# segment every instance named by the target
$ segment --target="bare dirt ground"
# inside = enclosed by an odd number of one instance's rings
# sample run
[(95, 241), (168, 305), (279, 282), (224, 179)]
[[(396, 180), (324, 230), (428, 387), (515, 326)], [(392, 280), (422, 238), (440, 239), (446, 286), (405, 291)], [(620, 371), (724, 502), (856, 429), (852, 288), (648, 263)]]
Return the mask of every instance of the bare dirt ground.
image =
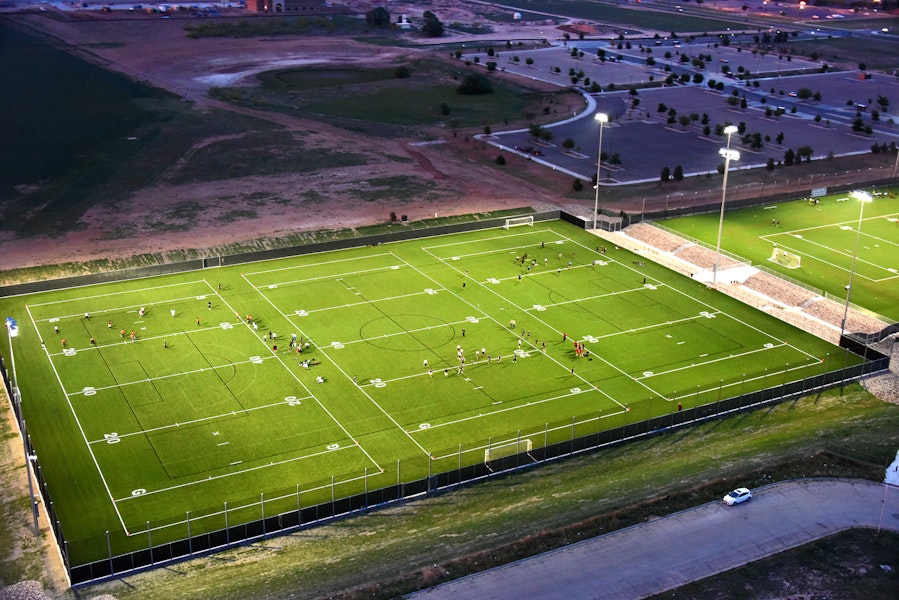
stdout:
[[(265, 237), (278, 237), (301, 231), (354, 227), (387, 221), (392, 210), (415, 220), (439, 214), (443, 216), (524, 207), (552, 208), (561, 200), (558, 194), (488, 167), (489, 159), (464, 134), (455, 139), (446, 129), (435, 132), (448, 144), (413, 147), (414, 139), (369, 139), (349, 131), (286, 115), (245, 109), (211, 99), (206, 94), (211, 86), (256, 85), (255, 74), (275, 68), (306, 65), (363, 66), (389, 65), (395, 61), (434, 50), (376, 46), (338, 37), (188, 38), (183, 29), (200, 21), (183, 18), (162, 19), (145, 16), (123, 19), (120, 13), (104, 14), (93, 12), (64, 19), (49, 18), (46, 14), (21, 15), (15, 18), (28, 27), (65, 43), (69, 50), (99, 65), (191, 99), (197, 110), (220, 109), (241, 112), (274, 122), (291, 132), (314, 132), (315, 142), (325, 150), (411, 157), (415, 165), (386, 160), (353, 169), (262, 178), (250, 177), (174, 186), (162, 182), (118, 201), (113, 222), (129, 222), (133, 233), (125, 237), (116, 234), (106, 209), (98, 208), (82, 217), (87, 227), (61, 236), (23, 239), (8, 232), (0, 232), (0, 269), (104, 259), (225, 245)], [(347, 187), (374, 177), (413, 176), (440, 180), (438, 206), (432, 198), (398, 205), (389, 201), (360, 202), (347, 192)], [(239, 201), (215, 202), (223, 196), (240, 198), (263, 189), (292, 201), (251, 207), (256, 216), (224, 225), (223, 213), (240, 209)], [(158, 228), (158, 216), (179, 202), (202, 203), (203, 213), (185, 229), (166, 231)], [(447, 21), (470, 23), (480, 17), (463, 8), (450, 8), (450, 2), (443, 0), (441, 16)], [(315, 189), (318, 196), (314, 203), (299, 200), (296, 190)], [(421, 14), (422, 7), (391, 5), (393, 13)], [(513, 169), (538, 169), (524, 160)], [(561, 181), (555, 188), (563, 192), (571, 181)], [(514, 26), (518, 35), (528, 31), (528, 26)], [(546, 169), (540, 169), (540, 176), (546, 178)]]

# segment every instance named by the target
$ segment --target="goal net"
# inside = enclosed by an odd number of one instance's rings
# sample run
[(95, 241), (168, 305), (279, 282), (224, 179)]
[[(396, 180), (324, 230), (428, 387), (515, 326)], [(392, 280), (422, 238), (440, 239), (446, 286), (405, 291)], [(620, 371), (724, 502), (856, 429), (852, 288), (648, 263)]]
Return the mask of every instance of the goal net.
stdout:
[(780, 248), (774, 247), (770, 260), (775, 263), (790, 269), (796, 269), (801, 267), (801, 259), (800, 255), (787, 252)]
[(521, 226), (533, 226), (534, 222), (533, 216), (526, 216), (522, 217), (507, 218), (502, 228), (508, 229), (512, 227)]
[(532, 451), (532, 441), (528, 438), (524, 438), (512, 442), (488, 447), (485, 451), (484, 462), (486, 463), (503, 458), (512, 456), (523, 453), (528, 453)]

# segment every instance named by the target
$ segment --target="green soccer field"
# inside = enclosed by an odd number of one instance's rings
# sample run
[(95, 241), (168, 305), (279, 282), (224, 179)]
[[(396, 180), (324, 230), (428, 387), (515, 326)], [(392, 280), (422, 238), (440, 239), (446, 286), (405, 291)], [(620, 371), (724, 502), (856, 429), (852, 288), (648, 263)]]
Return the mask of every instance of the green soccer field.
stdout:
[[(851, 302), (895, 321), (899, 320), (899, 198), (894, 197), (899, 189), (877, 190), (872, 201), (862, 208), (860, 202), (843, 193), (818, 198), (816, 203), (807, 199), (763, 205), (726, 212), (722, 238), (722, 249), (775, 270), (830, 294), (837, 300), (845, 300), (853, 259), (856, 255)], [(717, 239), (719, 214), (711, 214), (662, 220), (663, 225), (714, 246)], [(775, 248), (787, 253), (791, 259), (799, 257), (798, 269), (794, 260), (773, 260)], [(859, 215), (863, 218), (859, 231)]]
[(839, 349), (625, 251), (601, 248), (599, 239), (571, 225), (554, 221), (533, 226), (488, 230), (2, 299), (2, 311), (18, 319), (20, 334), (9, 343), (25, 418), (75, 564), (107, 557), (107, 530), (113, 554), (203, 532), (356, 494), (525, 449), (613, 427), (840, 368), (846, 359)]

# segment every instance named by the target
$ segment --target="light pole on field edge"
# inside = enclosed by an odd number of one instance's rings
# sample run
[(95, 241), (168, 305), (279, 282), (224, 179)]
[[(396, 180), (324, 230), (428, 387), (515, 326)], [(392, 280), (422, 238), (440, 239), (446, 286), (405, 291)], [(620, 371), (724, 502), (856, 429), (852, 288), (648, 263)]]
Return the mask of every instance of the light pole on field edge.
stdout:
[(846, 326), (856, 264), (864, 209), (865, 204), (872, 202), (873, 198), (871, 194), (863, 191), (853, 191), (848, 195), (859, 202), (860, 206), (859, 217), (857, 226), (856, 235), (848, 283), (846, 287), (846, 299), (844, 313), (841, 325), (841, 339), (845, 333)]
[(609, 116), (605, 113), (599, 113), (595, 114), (595, 120), (599, 122), (600, 126), (599, 135), (598, 149), (597, 168), (596, 183), (594, 187), (595, 191), (595, 199), (593, 225), (593, 229), (596, 231), (597, 223), (599, 192), (601, 173), (602, 136), (604, 124), (609, 121)]
[(725, 207), (726, 191), (730, 160), (739, 160), (740, 155), (738, 151), (730, 149), (731, 139), (732, 134), (739, 130), (736, 126), (731, 125), (724, 128), (724, 133), (727, 134), (727, 147), (719, 150), (719, 155), (725, 159), (722, 188), (722, 197), (718, 230), (715, 262), (713, 268), (713, 275), (712, 286), (716, 285), (721, 256), (720, 252), (723, 227), (723, 223)]

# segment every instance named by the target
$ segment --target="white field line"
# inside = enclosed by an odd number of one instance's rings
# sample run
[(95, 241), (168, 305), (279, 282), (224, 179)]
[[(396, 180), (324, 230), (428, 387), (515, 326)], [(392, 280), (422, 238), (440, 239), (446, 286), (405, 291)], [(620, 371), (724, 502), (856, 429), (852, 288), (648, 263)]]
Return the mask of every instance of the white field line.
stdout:
[[(381, 298), (373, 300), (367, 300), (339, 305), (334, 305), (311, 310), (300, 309), (305, 315), (309, 315), (315, 313), (364, 305), (369, 305), (406, 298), (424, 295), (430, 295), (433, 293), (426, 291), (414, 292), (400, 295)], [(289, 313), (281, 313), (281, 316), (289, 318), (297, 315), (298, 311), (294, 311)], [(435, 291), (443, 291), (443, 288), (435, 288)], [(273, 305), (277, 311), (278, 307)]]
[[(75, 421), (86, 448), (97, 471), (99, 477), (118, 519), (123, 531), (128, 531), (121, 514), (115, 505), (115, 500), (107, 482), (103, 472), (93, 452), (82, 425), (68, 395), (65, 391), (65, 387), (52, 359), (46, 352), (46, 348), (44, 347), (45, 353), (56, 378), (61, 391), (64, 394), (72, 416)], [(32, 317), (30, 307), (26, 305), (26, 309), (35, 331), (39, 338), (39, 333), (36, 323)]]
[[(484, 289), (490, 292), (498, 297), (509, 305), (513, 306), (524, 314), (530, 314), (535, 319), (549, 330), (561, 335), (561, 332), (554, 328), (534, 314), (529, 313), (529, 309), (520, 306), (495, 290), (496, 284), (488, 285), (482, 282), (472, 280)], [(443, 259), (429, 252), (428, 253), (433, 257), (460, 274), (465, 273), (460, 269), (453, 265), (451, 260)], [(623, 375), (628, 376), (622, 370), (599, 355), (593, 355), (597, 358), (611, 368)], [(570, 368), (566, 366), (547, 353), (546, 355), (561, 368), (568, 372)], [(638, 384), (643, 386), (648, 392), (658, 396), (662, 395), (645, 384), (638, 382)], [(576, 373), (576, 377), (581, 380), (584, 385), (593, 386), (593, 384)], [(623, 409), (626, 403), (621, 402), (614, 398), (609, 398)], [(449, 292), (461, 299), (458, 295), (451, 291)], [(593, 250), (585, 247), (591, 254)], [(599, 257), (603, 255), (596, 253)], [(605, 257), (601, 260), (607, 260)]]
[(345, 446), (331, 450), (324, 450), (302, 456), (270, 462), (269, 463), (218, 475), (211, 475), (205, 478), (153, 490), (148, 490), (138, 495), (132, 496), (128, 496), (112, 500), (116, 503), (139, 499), (144, 497), (168, 492), (218, 480), (229, 478), (247, 473), (313, 458), (334, 452), (354, 449), (358, 447), (358, 443), (354, 446)]
[(390, 266), (379, 267), (371, 269), (346, 272), (338, 274), (331, 274), (303, 279), (297, 279), (281, 281), (274, 283), (256, 285), (251, 283), (252, 286), (257, 289), (276, 289), (282, 287), (325, 281), (340, 280), (344, 277), (349, 277), (399, 269), (398, 265), (388, 265)]
[[(792, 347), (787, 344), (780, 344), (745, 351), (741, 353), (731, 354), (729, 356), (717, 358), (710, 360), (693, 363), (684, 366), (657, 372), (655, 371), (650, 375), (646, 375), (633, 378), (639, 380), (685, 371), (696, 368), (701, 368), (712, 364), (724, 362), (735, 359), (744, 359), (752, 355), (785, 347)], [(805, 368), (813, 364), (820, 363), (822, 359), (816, 359), (814, 363), (807, 363), (796, 368)]]
[[(138, 304), (104, 309), (96, 311), (86, 311), (92, 316), (102, 315), (106, 313), (117, 312), (134, 312), (138, 311), (140, 307), (167, 305), (173, 303), (205, 299), (207, 295), (202, 295), (188, 297), (172, 298), (157, 302), (142, 304)], [(35, 322), (46, 322), (52, 319), (61, 319), (79, 317), (83, 317), (84, 313), (71, 314), (61, 315), (49, 318), (40, 319), (36, 319)], [(77, 299), (70, 302), (76, 302), (81, 301), (81, 299)]]
[[(97, 387), (91, 387), (92, 390), (101, 391), (146, 383), (150, 383), (183, 376), (222, 369), (240, 365), (255, 364), (256, 361), (249, 359), (244, 361), (232, 362), (221, 365), (179, 372), (166, 375), (138, 380), (119, 383), (114, 385)], [(81, 390), (79, 391), (65, 392), (72, 396), (83, 395), (85, 391)], [(265, 358), (259, 357), (260, 361), (276, 359), (275, 355)], [(58, 352), (55, 356), (61, 355)]]
[(485, 238), (480, 238), (476, 240), (469, 240), (433, 246), (425, 246), (421, 249), (430, 254), (434, 254), (431, 250), (450, 248), (462, 245), (468, 245), (479, 242), (486, 241), (491, 241), (499, 239), (504, 240), (511, 238), (530, 236), (545, 236), (548, 234), (556, 235), (559, 240), (559, 236), (549, 228), (532, 231), (527, 231), (514, 234), (494, 236)]
[(154, 291), (167, 288), (199, 284), (199, 285), (208, 284), (205, 280), (196, 280), (192, 281), (176, 283), (135, 290), (129, 290), (89, 296), (78, 298), (52, 301), (43, 303), (29, 304), (30, 307), (39, 307), (48, 306), (61, 303), (67, 303), (84, 301), (110, 297), (121, 295), (132, 294)]
[[(383, 470), (381, 467), (350, 432), (316, 396), (311, 391), (299, 378), (293, 370), (289, 368), (279, 356), (278, 359), (286, 370), (302, 387), (306, 392), (319, 406), (329, 417), (363, 453), (370, 462), (379, 470)], [(280, 312), (280, 310), (261, 290), (256, 289), (262, 299), (270, 305), (275, 311)], [(326, 355), (320, 347), (319, 351)], [(247, 281), (248, 284), (252, 285)]]
[[(245, 278), (257, 275), (263, 275), (271, 273), (275, 273), (287, 270), (293, 270), (326, 266), (347, 262), (353, 262), (386, 256), (393, 256), (389, 253), (378, 253), (380, 254), (364, 255), (366, 256), (347, 258), (321, 262), (311, 263), (303, 265), (295, 265), (253, 272), (242, 274)], [(299, 256), (291, 258), (301, 258)]]
[[(819, 255), (811, 255), (806, 252), (801, 251), (792, 246), (779, 241), (774, 243), (770, 238), (784, 235), (788, 237), (795, 237), (786, 233), (782, 234), (770, 234), (759, 238), (776, 245), (777, 247), (789, 250), (794, 254), (806, 256), (818, 262), (844, 272), (849, 272), (845, 267), (829, 261)], [(896, 277), (897, 275), (890, 272), (882, 265), (865, 260), (862, 255), (858, 255), (855, 260), (875, 270), (882, 270), (887, 271), (891, 275), (876, 279), (869, 277), (862, 273), (856, 270), (856, 276), (872, 282), (882, 282)], [(847, 251), (845, 252), (803, 237), (799, 239), (808, 244), (817, 247), (844, 257), (851, 258), (853, 253)], [(868, 236), (862, 231), (861, 238), (874, 236)], [(870, 249), (864, 246), (863, 249)]]
[[(475, 322), (467, 319), (459, 321), (443, 323), (436, 325), (406, 330), (394, 333), (385, 334), (377, 336), (347, 341), (340, 341), (344, 345), (350, 345), (360, 343), (366, 343), (375, 340), (390, 338), (400, 336), (426, 331), (430, 331), (456, 325), (475, 324)], [(490, 318), (486, 316), (474, 317), (478, 320)]]
[[(172, 425), (167, 425), (156, 427), (142, 429), (128, 433), (117, 433), (116, 438), (125, 438), (135, 436), (141, 436), (152, 433), (164, 432), (164, 431), (177, 429), (183, 426), (187, 426), (229, 418), (238, 414), (284, 406), (285, 401), (280, 401), (275, 403), (248, 408), (243, 408), (238, 411), (234, 411), (213, 415), (176, 423)], [(92, 444), (101, 443), (109, 443), (107, 438), (92, 440), (88, 442)], [(297, 397), (297, 400), (301, 401), (311, 399), (311, 397)]]
[[(615, 401), (601, 390), (594, 386), (590, 389), (551, 396), (537, 400), (511, 405), (506, 405), (502, 408), (485, 412), (481, 412), (477, 415), (473, 415), (437, 424), (432, 424), (426, 428), (420, 428), (410, 431), (409, 434), (423, 433), (431, 430), (477, 420), (485, 417), (489, 417), (508, 412), (518, 411), (529, 407), (562, 400), (586, 393), (597, 392), (614, 402)], [(604, 416), (611, 416), (624, 413), (627, 410), (618, 410), (610, 413)]]

